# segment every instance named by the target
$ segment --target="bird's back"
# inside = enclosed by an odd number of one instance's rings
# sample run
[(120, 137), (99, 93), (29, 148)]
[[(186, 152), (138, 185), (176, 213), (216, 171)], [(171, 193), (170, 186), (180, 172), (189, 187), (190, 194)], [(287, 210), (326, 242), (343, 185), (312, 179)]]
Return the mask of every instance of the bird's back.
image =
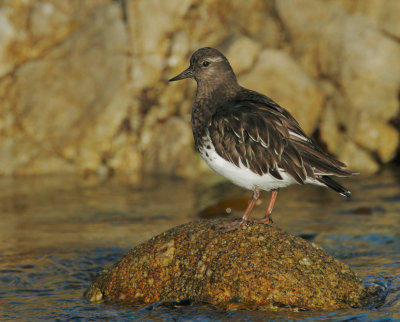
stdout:
[(213, 113), (209, 116), (209, 120), (204, 126), (218, 155), (237, 166), (245, 166), (259, 175), (270, 174), (277, 179), (282, 180), (282, 173), (287, 173), (298, 183), (302, 184), (314, 180), (318, 183), (331, 186), (331, 180), (324, 177), (333, 175), (342, 176), (349, 176), (354, 173), (344, 169), (346, 165), (323, 152), (305, 133), (291, 114), (268, 97), (253, 91), (242, 88), (234, 97), (213, 108)]

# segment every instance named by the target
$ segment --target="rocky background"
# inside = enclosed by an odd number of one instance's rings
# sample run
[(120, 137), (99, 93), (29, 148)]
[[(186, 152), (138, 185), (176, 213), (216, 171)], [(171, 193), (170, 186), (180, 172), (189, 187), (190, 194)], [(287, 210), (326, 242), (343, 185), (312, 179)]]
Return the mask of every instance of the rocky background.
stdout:
[(241, 84), (269, 95), (294, 114), (308, 134), (312, 135), (325, 149), (347, 163), (352, 169), (367, 173), (377, 171), (381, 165), (395, 159), (399, 144), (400, 38), (400, 0), (253, 0), (249, 1), (211, 0), (119, 0), (0, 0), (0, 174), (94, 173), (98, 174), (152, 172), (185, 176), (193, 176), (207, 170), (194, 151), (190, 123), (190, 110), (195, 88), (194, 80), (169, 84), (167, 80), (188, 66), (188, 58), (198, 47), (213, 46), (225, 53), (238, 75)]

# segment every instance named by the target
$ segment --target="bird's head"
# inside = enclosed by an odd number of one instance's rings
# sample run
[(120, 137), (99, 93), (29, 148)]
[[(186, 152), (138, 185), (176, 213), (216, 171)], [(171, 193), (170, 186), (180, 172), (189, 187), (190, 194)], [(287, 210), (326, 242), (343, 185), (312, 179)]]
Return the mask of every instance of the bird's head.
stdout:
[(170, 81), (175, 81), (187, 78), (194, 78), (197, 82), (199, 86), (205, 85), (209, 87), (217, 87), (221, 84), (228, 85), (231, 83), (237, 85), (236, 77), (226, 57), (216, 49), (208, 47), (204, 47), (193, 53), (190, 59), (190, 65), (186, 70), (169, 80)]

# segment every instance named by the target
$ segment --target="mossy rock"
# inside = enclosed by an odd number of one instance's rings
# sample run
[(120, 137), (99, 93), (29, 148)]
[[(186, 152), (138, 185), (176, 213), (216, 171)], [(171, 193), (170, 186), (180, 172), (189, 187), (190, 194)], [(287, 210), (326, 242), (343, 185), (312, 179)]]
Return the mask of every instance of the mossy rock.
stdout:
[(331, 256), (318, 246), (303, 239), (287, 233), (273, 226), (249, 223), (232, 232), (223, 232), (217, 226), (226, 221), (219, 219), (214, 220), (201, 220), (182, 225), (169, 230), (139, 245), (130, 251), (118, 262), (98, 277), (86, 293), (86, 297), (91, 301), (105, 300), (136, 304), (140, 304), (189, 299), (194, 302), (223, 306), (241, 306), (261, 309), (294, 308), (313, 310), (332, 310), (363, 306), (368, 292), (354, 272), (345, 264)]

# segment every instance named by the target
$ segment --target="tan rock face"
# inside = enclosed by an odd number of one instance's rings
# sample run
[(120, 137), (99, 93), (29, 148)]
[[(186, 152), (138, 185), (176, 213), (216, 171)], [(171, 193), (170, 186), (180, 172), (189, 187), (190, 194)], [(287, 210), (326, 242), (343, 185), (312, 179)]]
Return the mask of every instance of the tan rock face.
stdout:
[(107, 0), (88, 0), (81, 3), (72, 1), (66, 2), (62, 0), (42, 1), (32, 1), (17, 0), (13, 1), (4, 1), (0, 3), (0, 53), (4, 54), (0, 58), (0, 76), (4, 75), (23, 62), (43, 57), (43, 55), (55, 45), (63, 41), (72, 33), (83, 25), (88, 19), (94, 19), (93, 14), (97, 8), (105, 5), (111, 1)]
[[(141, 144), (143, 148), (143, 169), (147, 172), (152, 172), (170, 174), (177, 174), (183, 176), (189, 177), (196, 173), (195, 168), (196, 164), (193, 143), (191, 135), (192, 132), (189, 124), (181, 119), (176, 117), (171, 117), (166, 121), (155, 124), (150, 130), (143, 133), (143, 140)], [(185, 164), (188, 159), (190, 164)], [(174, 143), (169, 145), (165, 142)]]
[[(317, 133), (331, 154), (346, 157), (349, 166), (355, 170), (373, 171), (394, 158), (398, 147), (398, 129), (391, 125), (399, 110), (400, 60), (398, 1), (353, 0), (297, 0), (232, 2), (228, 0), (186, 1), (134, 0), (121, 1), (101, 0), (74, 1), (52, 0), (15, 0), (0, 2), (0, 174), (34, 174), (58, 172), (74, 172), (153, 171), (191, 176), (202, 171), (195, 156), (190, 128), (190, 112), (196, 84), (190, 81), (171, 86), (167, 80), (187, 67), (190, 54), (200, 47), (213, 46), (225, 53), (237, 73), (242, 84), (270, 96), (294, 115), (308, 134)], [(171, 138), (180, 143), (170, 148)], [(167, 128), (169, 135), (162, 135)]]
[(352, 14), (360, 15), (365, 17), (374, 24), (377, 28), (385, 30), (389, 34), (394, 36), (400, 39), (400, 21), (398, 18), (398, 14), (400, 11), (400, 2), (396, 0), (388, 0), (384, 1), (374, 0), (356, 0), (352, 1), (344, 0), (327, 0), (341, 7), (346, 11)]
[(384, 122), (374, 119), (369, 118), (368, 114), (365, 113), (360, 115), (357, 125), (355, 129), (354, 140), (356, 143), (370, 151), (375, 151), (383, 162), (386, 162), (390, 160), (394, 157), (394, 153), (399, 144), (399, 135), (397, 131), (390, 125)]
[(223, 233), (216, 227), (223, 220), (209, 220), (189, 223), (172, 229), (134, 248), (116, 264), (98, 277), (89, 289), (86, 295), (91, 301), (105, 300), (139, 304), (189, 299), (195, 302), (224, 306), (234, 305), (245, 308), (272, 309), (295, 307), (310, 310), (329, 310), (364, 305), (367, 299), (368, 290), (363, 287), (360, 281), (347, 265), (337, 260), (315, 245), (270, 226), (255, 224), (249, 224), (233, 232)]
[(282, 51), (271, 49), (266, 49), (261, 53), (257, 62), (252, 71), (240, 77), (239, 82), (244, 86), (265, 94), (271, 97), (282, 106), (288, 109), (299, 122), (302, 126), (306, 133), (311, 134), (316, 127), (323, 104), (323, 97), (315, 82), (289, 55)]
[[(396, 63), (400, 56), (400, 45), (386, 37), (376, 29), (367, 20), (347, 15), (335, 6), (326, 7), (322, 2), (311, 0), (289, 1), (279, 1), (278, 8), (284, 23), (293, 37), (295, 50), (309, 62), (307, 67), (317, 73), (333, 78), (341, 86), (341, 90), (346, 100), (347, 105), (354, 109), (365, 111), (371, 115), (380, 117), (387, 120), (395, 116), (398, 110), (399, 104), (397, 93), (400, 83), (400, 66)], [(302, 23), (308, 18), (308, 24)], [(385, 108), (377, 108), (377, 106), (385, 106)], [(308, 40), (314, 38), (313, 43)]]
[(145, 0), (127, 1), (126, 10), (128, 25), (128, 29), (130, 40), (130, 49), (133, 53), (131, 76), (134, 87), (139, 89), (153, 86), (158, 82), (167, 63), (167, 55), (171, 45), (171, 34), (182, 26), (182, 18), (186, 13), (192, 1), (185, 1), (175, 0), (171, 1)]
[[(352, 149), (351, 157), (347, 154), (349, 166), (359, 168), (363, 160), (368, 164), (375, 163), (375, 167), (365, 166), (366, 169), (378, 168), (372, 157), (364, 158), (370, 152), (376, 152), (381, 141), (386, 141), (378, 154), (381, 161), (386, 162), (392, 159), (397, 149), (398, 141), (388, 123), (390, 119), (396, 117), (399, 107), (398, 90), (400, 86), (400, 66), (396, 63), (400, 58), (400, 44), (387, 37), (369, 21), (357, 15), (353, 16), (343, 12), (339, 6), (312, 0), (290, 1), (278, 1), (278, 10), (283, 23), (292, 37), (294, 48), (300, 57), (300, 62), (315, 75), (323, 75), (334, 83), (337, 88), (336, 97), (332, 98), (330, 108), (336, 111), (336, 127), (330, 120), (331, 126), (325, 121), (322, 137), (328, 146), (332, 145), (326, 131), (334, 132), (340, 136), (347, 136), (347, 140), (354, 141), (365, 149)], [(372, 141), (371, 136), (375, 137)]]
[[(8, 145), (7, 141), (0, 143), (0, 151), (8, 151), (8, 158), (0, 158), (0, 167), (4, 173), (35, 173), (35, 164), (45, 163), (49, 155), (57, 156), (64, 155), (64, 161), (77, 162), (76, 168), (85, 167), (92, 168), (98, 166), (102, 151), (107, 147), (126, 114), (130, 101), (130, 91), (122, 90), (125, 80), (127, 62), (124, 52), (126, 44), (126, 35), (124, 27), (119, 18), (120, 13), (117, 6), (104, 7), (97, 12), (96, 18), (75, 34), (50, 51), (43, 59), (27, 62), (0, 83), (8, 89), (3, 91), (2, 101), (4, 105), (0, 115), (4, 132), (8, 133), (9, 140), (13, 140), (13, 145)], [(47, 172), (44, 165), (38, 172)], [(22, 144), (30, 148), (20, 149)], [(12, 164), (12, 159), (20, 161)], [(108, 28), (103, 28), (105, 22)], [(49, 167), (49, 172), (55, 169)]]
[(240, 37), (233, 42), (227, 51), (226, 56), (228, 57), (232, 67), (237, 75), (239, 75), (250, 70), (253, 66), (255, 62), (259, 55), (261, 48), (260, 44), (248, 37)]
[(340, 146), (340, 150), (338, 154), (339, 158), (344, 162), (348, 164), (349, 163), (353, 164), (355, 169), (358, 169), (362, 174), (369, 173), (377, 172), (379, 168), (377, 164), (370, 154), (364, 149), (360, 147), (351, 141), (347, 141)]

